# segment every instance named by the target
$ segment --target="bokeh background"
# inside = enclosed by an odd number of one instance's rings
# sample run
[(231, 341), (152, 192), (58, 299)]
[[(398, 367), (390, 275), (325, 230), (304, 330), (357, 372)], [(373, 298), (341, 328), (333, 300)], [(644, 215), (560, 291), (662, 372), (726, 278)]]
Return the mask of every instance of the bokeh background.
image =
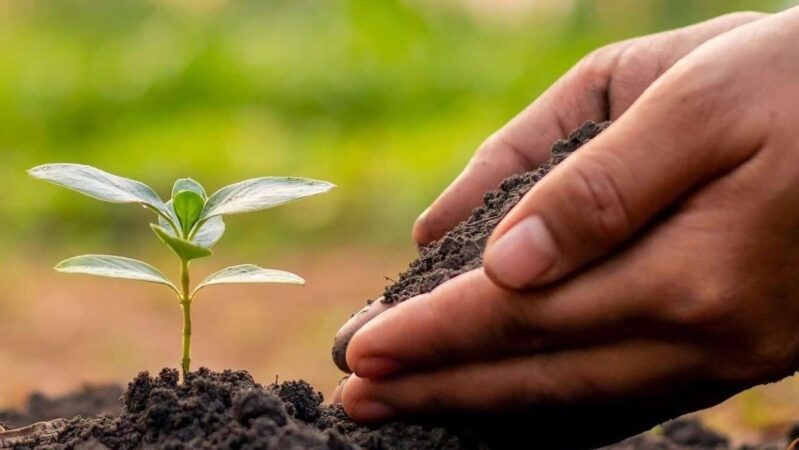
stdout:
[[(150, 184), (166, 196), (174, 179), (190, 175), (211, 190), (240, 179), (265, 175), (295, 175), (329, 180), (341, 186), (329, 194), (261, 213), (229, 218), (228, 232), (213, 258), (196, 263), (197, 274), (207, 274), (227, 264), (248, 262), (297, 272), (309, 280), (307, 288), (241, 287), (209, 289), (195, 305), (194, 361), (214, 368), (247, 368), (262, 382), (303, 377), (328, 394), (341, 376), (330, 362), (329, 347), (338, 325), (405, 267), (415, 253), (408, 234), (414, 218), (456, 174), (482, 140), (530, 102), (583, 55), (602, 44), (688, 24), (735, 10), (777, 11), (793, 1), (562, 0), (153, 0), (149, 1), (3, 0), (0, 8), (0, 407), (18, 406), (33, 389), (56, 395), (89, 383), (127, 381), (140, 370), (178, 365), (181, 316), (169, 292), (157, 286), (59, 275), (50, 268), (61, 259), (81, 253), (119, 254), (149, 261), (173, 275), (178, 271), (173, 256), (149, 233), (147, 212), (131, 206), (104, 204), (26, 177), (25, 169), (46, 162), (83, 162)], [(799, 415), (799, 383), (790, 380), (771, 387), (754, 389), (702, 414), (713, 426), (735, 433), (740, 440), (778, 431)]]

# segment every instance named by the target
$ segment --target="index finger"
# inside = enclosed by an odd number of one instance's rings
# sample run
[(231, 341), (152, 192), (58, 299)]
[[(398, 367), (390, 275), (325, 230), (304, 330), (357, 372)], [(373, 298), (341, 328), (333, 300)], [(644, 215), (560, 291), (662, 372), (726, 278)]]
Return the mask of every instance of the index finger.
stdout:
[(485, 193), (496, 188), (501, 181), (511, 175), (530, 171), (548, 159), (552, 143), (563, 137), (586, 120), (602, 121), (607, 119), (605, 90), (611, 73), (611, 64), (606, 64), (587, 75), (581, 66), (575, 67), (533, 103), (483, 143), (461, 173), (417, 220), (413, 228), (413, 239), (420, 244), (426, 244), (437, 239), (469, 215), (473, 208), (480, 204)]

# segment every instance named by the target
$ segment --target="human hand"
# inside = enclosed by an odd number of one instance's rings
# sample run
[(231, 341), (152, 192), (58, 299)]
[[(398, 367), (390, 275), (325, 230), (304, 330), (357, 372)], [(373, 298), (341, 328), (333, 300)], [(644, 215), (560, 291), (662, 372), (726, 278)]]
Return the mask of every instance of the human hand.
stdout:
[(473, 209), (481, 204), (484, 194), (492, 190), (508, 176), (532, 170), (548, 159), (551, 145), (588, 120), (599, 122), (618, 119), (646, 89), (671, 67), (701, 44), (723, 33), (766, 16), (761, 13), (743, 12), (725, 15), (696, 25), (611, 44), (594, 51), (585, 57), (526, 109), (484, 142), (459, 176), (417, 220), (413, 229), (413, 239), (421, 245), (439, 238), (461, 221), (467, 218)]
[[(351, 340), (346, 359), (355, 373), (343, 386), (342, 398), (345, 409), (357, 421), (375, 421), (406, 414), (431, 414), (444, 411), (507, 412), (536, 405), (576, 405), (593, 402), (639, 402), (654, 410), (666, 404), (665, 416), (681, 412), (672, 402), (679, 398), (692, 408), (717, 401), (738, 389), (785, 376), (796, 370), (799, 339), (794, 327), (799, 319), (799, 288), (794, 271), (799, 265), (799, 155), (796, 123), (799, 117), (799, 8), (731, 30), (688, 54), (651, 85), (615, 123), (537, 184), (497, 228), (485, 254), (485, 268), (470, 272), (380, 314), (360, 329)], [(685, 396), (709, 390), (712, 394), (698, 402)]]
[[(491, 137), (482, 145), (464, 171), (417, 221), (413, 233), (416, 241), (423, 244), (437, 238), (467, 216), (472, 209), (479, 204), (485, 192), (492, 190), (505, 178), (515, 173), (526, 172), (548, 159), (551, 144), (587, 120), (601, 121), (618, 118), (648, 87), (670, 67), (701, 44), (727, 31), (766, 16), (759, 13), (735, 13), (716, 18), (693, 26), (616, 43), (597, 50), (588, 55), (529, 107)], [(346, 352), (349, 341), (359, 328), (390, 307), (377, 299), (354, 315), (336, 335), (332, 354), (337, 366), (347, 372)]]

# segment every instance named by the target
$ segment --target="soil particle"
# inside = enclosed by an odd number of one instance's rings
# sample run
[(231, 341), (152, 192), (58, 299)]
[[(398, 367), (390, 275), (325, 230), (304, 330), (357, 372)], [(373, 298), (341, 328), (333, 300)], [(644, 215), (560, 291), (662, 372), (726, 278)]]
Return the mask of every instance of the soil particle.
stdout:
[(487, 241), (493, 230), (502, 219), (540, 179), (582, 145), (589, 141), (609, 126), (610, 122), (597, 123), (588, 122), (574, 131), (565, 139), (554, 144), (551, 158), (537, 169), (526, 173), (512, 176), (503, 181), (497, 190), (487, 193), (484, 197), (484, 205), (474, 209), (470, 217), (447, 233), (440, 239), (420, 248), (420, 255), (400, 277), (396, 282), (386, 288), (382, 298), (385, 303), (398, 303), (418, 295), (429, 292), (442, 283), (461, 274), (482, 266), (482, 257)]

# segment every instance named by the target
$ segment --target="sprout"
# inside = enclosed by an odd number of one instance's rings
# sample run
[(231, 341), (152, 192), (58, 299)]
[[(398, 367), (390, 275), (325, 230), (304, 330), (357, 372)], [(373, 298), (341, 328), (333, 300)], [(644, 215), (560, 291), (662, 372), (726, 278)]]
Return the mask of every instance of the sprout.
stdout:
[(167, 286), (176, 294), (183, 311), (182, 356), (182, 369), (184, 377), (191, 371), (191, 305), (199, 290), (211, 285), (239, 283), (277, 283), (302, 285), (306, 282), (297, 275), (284, 271), (265, 269), (249, 264), (228, 267), (210, 276), (192, 289), (189, 267), (193, 260), (210, 256), (214, 245), (220, 240), (225, 231), (223, 216), (267, 209), (306, 197), (326, 192), (336, 186), (326, 182), (300, 178), (266, 177), (247, 180), (223, 188), (209, 196), (199, 183), (189, 178), (177, 180), (174, 185), (171, 200), (163, 202), (154, 190), (143, 183), (113, 175), (90, 166), (74, 164), (47, 164), (28, 170), (32, 176), (106, 202), (139, 204), (158, 215), (158, 223), (150, 226), (158, 238), (178, 256), (180, 261), (180, 282), (175, 284), (156, 268), (144, 262), (118, 256), (84, 255), (68, 259), (56, 265), (56, 270), (66, 273), (75, 273), (156, 283)]

